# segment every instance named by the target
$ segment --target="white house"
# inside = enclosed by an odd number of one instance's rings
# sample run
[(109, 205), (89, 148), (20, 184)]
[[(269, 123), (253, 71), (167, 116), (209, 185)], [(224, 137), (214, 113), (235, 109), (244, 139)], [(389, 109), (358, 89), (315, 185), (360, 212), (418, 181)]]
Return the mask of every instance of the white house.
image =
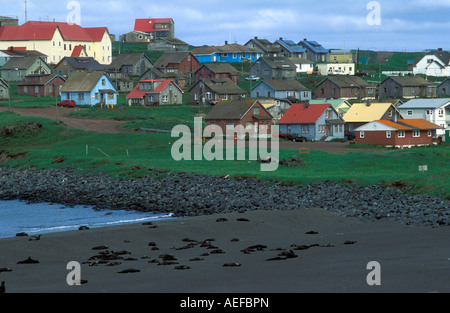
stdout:
[(443, 77), (450, 76), (450, 53), (445, 51), (439, 50), (438, 51), (434, 51), (428, 54), (421, 59), (414, 65), (413, 70), (414, 75), (420, 74), (424, 74), (428, 76), (434, 76)]
[(314, 63), (311, 61), (304, 58), (290, 58), (290, 62), (291, 61), (295, 64), (296, 68), (296, 73), (303, 73), (312, 74), (312, 73), (314, 70)]
[(440, 126), (445, 129), (437, 129), (437, 136), (441, 136), (445, 134), (445, 130), (450, 130), (450, 98), (435, 98), (433, 99), (413, 99), (409, 101), (402, 105), (398, 108), (402, 116), (406, 119), (424, 119)]
[(320, 63), (322, 64), (317, 64), (317, 69), (319, 70), (320, 74), (324, 76), (331, 75), (352, 75), (352, 77), (355, 73), (355, 64), (353, 63)]

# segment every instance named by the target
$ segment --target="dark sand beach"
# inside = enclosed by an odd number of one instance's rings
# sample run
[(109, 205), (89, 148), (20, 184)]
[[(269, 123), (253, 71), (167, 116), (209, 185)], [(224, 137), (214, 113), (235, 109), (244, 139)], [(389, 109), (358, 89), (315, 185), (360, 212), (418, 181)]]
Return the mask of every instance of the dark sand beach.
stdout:
[[(426, 293), (433, 292), (446, 293), (450, 291), (449, 275), (450, 271), (450, 228), (403, 224), (393, 221), (383, 220), (368, 222), (349, 217), (338, 216), (331, 212), (320, 209), (300, 209), (279, 211), (258, 211), (189, 217), (155, 222), (151, 225), (138, 224), (98, 229), (92, 229), (42, 235), (40, 240), (32, 240), (28, 237), (18, 237), (0, 240), (0, 268), (9, 270), (0, 273), (0, 281), (6, 281), (6, 293), (234, 293)], [(66, 265), (73, 260), (81, 264), (81, 278), (85, 283), (78, 286), (68, 286), (66, 279), (70, 272)], [(378, 261), (381, 267), (381, 286), (368, 286), (366, 278), (371, 271), (366, 268), (370, 261)], [(29, 258), (40, 262), (35, 264), (16, 264)], [(116, 256), (107, 261), (100, 259), (99, 255)]]

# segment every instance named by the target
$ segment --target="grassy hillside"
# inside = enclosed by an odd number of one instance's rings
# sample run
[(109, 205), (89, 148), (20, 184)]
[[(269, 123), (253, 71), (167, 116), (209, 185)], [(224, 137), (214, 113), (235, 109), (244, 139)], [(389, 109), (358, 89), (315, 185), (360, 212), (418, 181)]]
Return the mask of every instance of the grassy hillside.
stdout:
[[(11, 154), (26, 153), (24, 157), (11, 160), (0, 166), (8, 166), (40, 169), (59, 166), (69, 165), (80, 171), (102, 171), (116, 177), (139, 177), (150, 174), (149, 169), (159, 169), (213, 175), (241, 177), (254, 177), (260, 179), (276, 180), (288, 183), (301, 184), (329, 179), (337, 182), (351, 180), (362, 185), (385, 184), (399, 180), (415, 188), (415, 192), (425, 192), (450, 198), (450, 166), (447, 161), (450, 157), (450, 146), (441, 146), (400, 150), (383, 149), (376, 153), (350, 151), (346, 154), (335, 154), (312, 150), (310, 154), (300, 156), (307, 163), (303, 166), (294, 168), (280, 167), (276, 172), (260, 172), (260, 163), (248, 159), (241, 161), (174, 161), (171, 155), (172, 146), (180, 138), (173, 138), (168, 134), (137, 133), (103, 134), (78, 130), (65, 130), (64, 126), (57, 125), (50, 120), (22, 117), (13, 113), (0, 113), (0, 128), (9, 125), (17, 125), (38, 119), (44, 126), (39, 133), (19, 133), (12, 136), (0, 135), (0, 147)], [(298, 155), (298, 150), (280, 150), (280, 159), (289, 158), (294, 155)], [(425, 173), (418, 172), (418, 165), (428, 164), (429, 171)], [(52, 165), (52, 162), (63, 157), (65, 162)]]

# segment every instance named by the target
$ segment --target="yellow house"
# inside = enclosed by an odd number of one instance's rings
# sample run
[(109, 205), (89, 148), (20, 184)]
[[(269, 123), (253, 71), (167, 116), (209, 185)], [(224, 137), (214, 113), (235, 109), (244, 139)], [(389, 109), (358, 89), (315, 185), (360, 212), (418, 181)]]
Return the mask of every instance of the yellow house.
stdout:
[(349, 50), (331, 50), (330, 53), (330, 62), (333, 63), (353, 63), (353, 55), (351, 51)]
[(47, 62), (57, 64), (62, 58), (72, 56), (76, 47), (83, 46), (86, 55), (92, 57), (101, 64), (108, 65), (112, 62), (112, 41), (109, 33), (107, 27), (84, 28), (78, 25), (59, 22), (44, 22), (30, 21), (20, 26), (4, 26), (0, 27), (0, 50), (6, 50), (10, 47), (24, 47), (28, 50), (36, 50), (47, 55)]

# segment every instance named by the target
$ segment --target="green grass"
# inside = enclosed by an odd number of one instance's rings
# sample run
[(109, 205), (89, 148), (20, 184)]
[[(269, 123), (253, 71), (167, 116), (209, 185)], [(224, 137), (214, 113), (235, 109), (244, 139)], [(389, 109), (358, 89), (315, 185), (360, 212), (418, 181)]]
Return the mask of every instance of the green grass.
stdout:
[[(280, 167), (276, 172), (261, 172), (260, 163), (249, 159), (247, 154), (246, 160), (214, 161), (193, 161), (185, 160), (177, 162), (172, 158), (171, 149), (178, 138), (173, 138), (168, 134), (138, 133), (103, 134), (78, 130), (67, 131), (63, 126), (57, 125), (50, 120), (22, 117), (13, 113), (0, 113), (0, 128), (7, 125), (15, 125), (33, 120), (41, 121), (44, 126), (40, 134), (18, 134), (12, 138), (0, 135), (1, 150), (14, 154), (27, 152), (25, 157), (11, 160), (1, 166), (42, 169), (59, 166), (69, 165), (80, 171), (101, 171), (116, 177), (140, 177), (150, 174), (149, 168), (202, 174), (238, 177), (254, 177), (258, 179), (274, 180), (292, 184), (301, 184), (322, 181), (327, 179), (335, 181), (351, 180), (362, 185), (370, 185), (380, 183), (386, 185), (393, 181), (399, 180), (415, 188), (415, 192), (424, 192), (450, 199), (450, 166), (447, 161), (450, 157), (450, 146), (446, 145), (402, 150), (381, 150), (376, 153), (350, 151), (346, 154), (335, 154), (319, 151), (311, 151), (309, 155), (299, 156), (307, 162), (304, 166), (293, 168)], [(286, 159), (298, 154), (298, 150), (280, 150), (280, 159)], [(428, 165), (428, 172), (422, 174), (418, 170), (418, 165)], [(53, 161), (65, 157), (65, 162), (60, 164), (52, 164)]]
[(57, 98), (53, 97), (45, 97), (41, 96), (41, 97), (36, 96), (24, 95), (18, 95), (18, 88), (17, 84), (12, 84), (11, 82), (10, 87), (10, 93), (11, 101), (6, 100), (0, 101), (0, 106), (4, 107), (8, 107), (10, 105), (13, 107), (48, 107), (55, 106), (56, 102), (60, 100), (60, 97)]
[(172, 106), (146, 107), (138, 106), (140, 107), (117, 106), (113, 109), (94, 107), (84, 109), (75, 112), (71, 112), (70, 115), (78, 117), (101, 119), (111, 119), (121, 121), (126, 121), (123, 126), (129, 129), (138, 130), (141, 128), (147, 128), (165, 130), (171, 131), (174, 126), (182, 124), (188, 126), (193, 130), (194, 120), (194, 116), (201, 114), (207, 114), (212, 107), (194, 106), (174, 105)]

